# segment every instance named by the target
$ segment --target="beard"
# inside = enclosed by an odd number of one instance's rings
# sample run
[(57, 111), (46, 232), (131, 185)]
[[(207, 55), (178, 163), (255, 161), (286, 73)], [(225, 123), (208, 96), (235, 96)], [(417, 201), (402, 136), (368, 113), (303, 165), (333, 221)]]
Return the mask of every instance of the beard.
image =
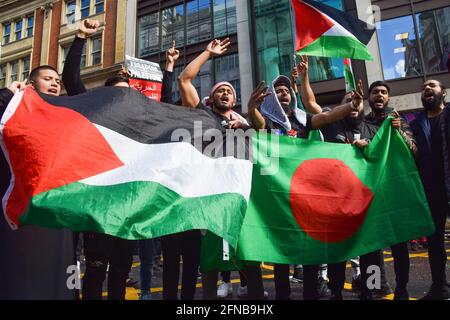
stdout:
[(289, 105), (282, 103), (280, 103), (280, 104), (282, 108), (288, 117), (290, 115), (292, 111), (290, 105), (289, 103)]
[(441, 94), (434, 94), (434, 98), (432, 100), (426, 101), (427, 100), (423, 97), (421, 98), (423, 106), (424, 106), (425, 110), (430, 111), (438, 109), (443, 102), (444, 100), (444, 96)]

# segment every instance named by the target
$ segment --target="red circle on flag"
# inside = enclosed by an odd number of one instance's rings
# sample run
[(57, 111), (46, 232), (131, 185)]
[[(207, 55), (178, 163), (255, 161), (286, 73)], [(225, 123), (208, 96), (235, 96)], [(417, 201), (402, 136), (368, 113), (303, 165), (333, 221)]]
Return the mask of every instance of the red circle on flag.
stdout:
[(305, 161), (299, 166), (292, 177), (290, 191), (290, 202), (291, 210), (299, 226), (311, 237), (322, 242), (333, 243), (344, 241), (354, 235), (360, 228), (365, 218), (371, 202), (373, 198), (373, 194), (343, 161), (335, 159), (315, 159)]

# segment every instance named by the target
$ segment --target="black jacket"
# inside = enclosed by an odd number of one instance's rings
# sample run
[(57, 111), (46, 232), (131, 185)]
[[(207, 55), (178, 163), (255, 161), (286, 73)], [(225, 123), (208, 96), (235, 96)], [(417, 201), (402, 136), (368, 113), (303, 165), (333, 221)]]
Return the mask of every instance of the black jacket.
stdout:
[[(422, 182), (424, 186), (425, 192), (429, 195), (433, 192), (432, 167), (431, 130), (429, 120), (425, 111), (416, 114), (416, 118), (410, 124), (416, 139), (418, 148), (418, 153), (416, 160)], [(444, 166), (444, 172), (445, 192), (447, 196), (447, 203), (450, 203), (450, 151), (449, 147), (450, 131), (450, 127), (449, 123), (450, 119), (450, 103), (447, 103), (443, 112), (443, 117), (441, 120), (440, 125), (442, 140), (442, 147)]]

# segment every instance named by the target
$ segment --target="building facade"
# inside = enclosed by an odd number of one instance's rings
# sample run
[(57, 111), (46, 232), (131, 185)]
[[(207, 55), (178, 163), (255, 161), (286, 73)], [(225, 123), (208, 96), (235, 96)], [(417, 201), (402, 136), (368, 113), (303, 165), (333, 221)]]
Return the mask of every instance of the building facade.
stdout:
[[(202, 52), (212, 39), (229, 37), (232, 43), (225, 55), (211, 59), (202, 69), (194, 84), (202, 97), (207, 96), (212, 85), (216, 82), (224, 80), (230, 81), (236, 88), (243, 113), (247, 108), (247, 103), (253, 88), (262, 80), (270, 82), (279, 74), (289, 75), (294, 63), (293, 27), (290, 0), (94, 0), (24, 1), (0, 0), (0, 40), (2, 44), (0, 54), (0, 88), (17, 79), (23, 79), (31, 68), (40, 64), (49, 64), (56, 67), (61, 72), (65, 56), (81, 19), (88, 17), (97, 19), (102, 23), (99, 32), (88, 41), (84, 52), (82, 74), (89, 87), (101, 86), (105, 78), (115, 73), (123, 62), (125, 54), (159, 63), (164, 67), (166, 50), (175, 42), (182, 54), (176, 65), (172, 96), (175, 102), (180, 98), (176, 81), (176, 77), (186, 65)], [(373, 61), (352, 61), (354, 71), (357, 78), (362, 79), (366, 87), (375, 80), (386, 80), (392, 87), (392, 105), (400, 111), (408, 111), (420, 108), (420, 88), (424, 80), (433, 78), (441, 81), (450, 88), (450, 78), (446, 65), (450, 50), (450, 0), (315, 0), (339, 9), (370, 23), (376, 22), (377, 30), (368, 46), (374, 57)], [(319, 102), (326, 107), (338, 104), (344, 94), (343, 59), (312, 57), (310, 61), (310, 77)]]
[[(223, 57), (213, 59), (203, 67), (194, 85), (204, 97), (213, 83), (222, 80), (229, 80), (237, 86), (244, 113), (252, 89), (262, 80), (270, 82), (279, 74), (289, 75), (294, 63), (293, 25), (291, 15), (290, 0), (205, 0), (173, 1), (139, 0), (136, 7), (136, 39), (133, 49), (136, 56), (164, 64), (164, 53), (174, 40), (184, 55), (177, 65), (176, 74), (201, 52), (213, 38), (231, 37), (233, 45)], [(375, 58), (371, 61), (352, 61), (354, 71), (357, 78), (362, 79), (366, 87), (373, 81), (386, 79), (392, 88), (391, 105), (404, 112), (420, 108), (420, 88), (425, 79), (435, 78), (450, 86), (450, 79), (446, 64), (450, 48), (450, 0), (430, 0), (426, 1), (412, 0), (317, 0), (373, 24), (376, 22), (377, 30), (369, 44), (369, 48)], [(310, 77), (319, 102), (328, 106), (338, 104), (345, 93), (345, 84), (343, 76), (343, 59), (312, 57), (310, 61)], [(173, 96), (178, 99), (176, 82), (174, 83)]]
[(82, 19), (90, 18), (100, 20), (100, 28), (96, 34), (88, 39), (84, 48), (81, 64), (81, 72), (87, 88), (97, 87), (104, 84), (105, 79), (116, 73), (120, 69), (125, 57), (126, 29), (126, 18), (127, 0), (74, 0), (44, 1), (40, 0), (28, 1), (22, 1), (0, 0), (0, 87), (8, 86), (12, 81), (25, 79), (32, 68), (41, 65), (49, 65), (55, 67), (61, 74), (68, 51)]

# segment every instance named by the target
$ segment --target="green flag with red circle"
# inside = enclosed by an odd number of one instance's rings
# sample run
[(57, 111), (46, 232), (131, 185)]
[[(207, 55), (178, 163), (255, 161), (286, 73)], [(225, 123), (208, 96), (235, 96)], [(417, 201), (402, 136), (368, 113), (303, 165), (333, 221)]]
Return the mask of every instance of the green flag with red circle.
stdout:
[(251, 197), (239, 238), (237, 255), (241, 260), (291, 264), (311, 264), (336, 263), (392, 245), (432, 234), (435, 228), (413, 156), (397, 131), (391, 129), (390, 119), (385, 122), (364, 152), (351, 145), (320, 142), (259, 133), (253, 140), (254, 156), (257, 160), (253, 172)]

